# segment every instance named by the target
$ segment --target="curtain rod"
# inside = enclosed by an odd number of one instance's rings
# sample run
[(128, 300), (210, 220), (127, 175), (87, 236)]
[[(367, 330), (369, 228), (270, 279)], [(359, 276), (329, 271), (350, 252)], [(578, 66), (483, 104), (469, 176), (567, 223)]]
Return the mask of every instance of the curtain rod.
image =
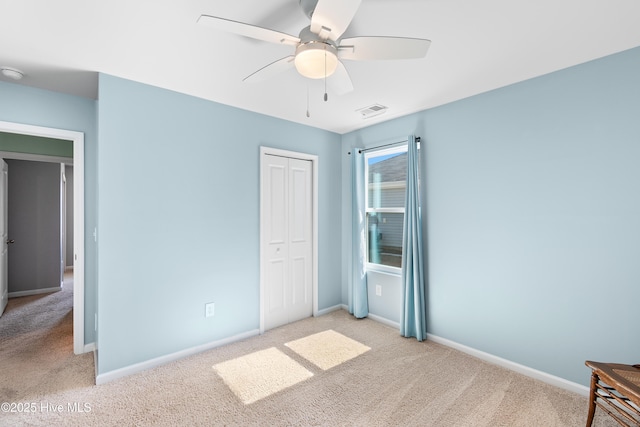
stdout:
[[(358, 150), (358, 153), (366, 152), (367, 151), (382, 148), (384, 147), (396, 145), (409, 142), (407, 141), (409, 140), (401, 140), (403, 141), (399, 141), (382, 145), (378, 146), (361, 149)], [(419, 136), (415, 137), (415, 142), (417, 143), (421, 141), (421, 139)], [(349, 156), (352, 152), (348, 152)]]

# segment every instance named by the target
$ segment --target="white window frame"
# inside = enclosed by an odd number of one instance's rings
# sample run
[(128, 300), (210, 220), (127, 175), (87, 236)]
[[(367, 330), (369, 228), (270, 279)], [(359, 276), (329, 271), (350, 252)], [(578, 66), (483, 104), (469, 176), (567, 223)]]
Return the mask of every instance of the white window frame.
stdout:
[[(365, 217), (367, 220), (367, 229), (368, 227), (368, 213), (400, 213), (405, 214), (405, 207), (381, 208), (373, 208), (369, 207), (369, 159), (373, 157), (378, 157), (393, 154), (407, 152), (408, 148), (407, 143), (391, 147), (377, 150), (366, 151), (364, 161), (365, 165), (364, 169), (365, 197)], [(366, 266), (367, 270), (372, 271), (384, 272), (399, 275), (401, 274), (401, 268), (374, 263), (369, 262), (369, 234), (368, 231), (365, 235), (366, 241)]]

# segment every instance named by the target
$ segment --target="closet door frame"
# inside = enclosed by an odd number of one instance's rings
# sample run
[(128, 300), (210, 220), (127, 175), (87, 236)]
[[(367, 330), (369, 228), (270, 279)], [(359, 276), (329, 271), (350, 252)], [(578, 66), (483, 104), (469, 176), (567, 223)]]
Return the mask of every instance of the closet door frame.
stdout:
[(267, 155), (298, 159), (311, 161), (312, 167), (312, 276), (312, 304), (314, 317), (318, 315), (318, 200), (318, 181), (319, 159), (317, 155), (297, 152), (262, 146), (260, 149), (260, 329), (262, 335), (265, 331), (265, 303), (266, 269), (267, 255), (264, 250), (266, 238), (265, 226), (266, 222), (267, 214), (265, 207), (265, 198), (266, 184), (263, 177), (263, 169)]

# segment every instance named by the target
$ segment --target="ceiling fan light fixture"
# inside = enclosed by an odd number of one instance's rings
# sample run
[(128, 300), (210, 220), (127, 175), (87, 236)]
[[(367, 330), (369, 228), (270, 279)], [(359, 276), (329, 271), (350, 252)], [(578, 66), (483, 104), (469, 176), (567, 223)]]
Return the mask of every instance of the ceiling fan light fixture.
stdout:
[(310, 42), (299, 45), (296, 50), (295, 61), (295, 67), (300, 74), (308, 78), (314, 79), (318, 79), (330, 76), (335, 72), (338, 64), (337, 51), (335, 47), (330, 44), (322, 42)]

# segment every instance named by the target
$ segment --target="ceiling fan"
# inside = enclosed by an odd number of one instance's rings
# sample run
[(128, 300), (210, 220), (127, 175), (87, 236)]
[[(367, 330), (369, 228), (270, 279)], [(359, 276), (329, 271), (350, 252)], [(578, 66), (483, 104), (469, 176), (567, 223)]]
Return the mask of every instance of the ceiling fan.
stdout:
[(339, 95), (353, 91), (353, 83), (341, 60), (385, 60), (421, 58), (425, 56), (431, 42), (425, 39), (398, 37), (373, 36), (341, 38), (353, 19), (362, 0), (299, 0), (299, 4), (306, 16), (310, 18), (310, 25), (302, 29), (297, 37), (281, 32), (223, 18), (204, 14), (199, 17), (198, 23), (223, 31), (273, 43), (294, 46), (296, 50), (293, 54), (275, 61), (263, 67), (246, 77), (243, 81), (261, 81), (279, 73), (295, 67), (300, 74), (311, 79), (327, 78), (332, 90)]

